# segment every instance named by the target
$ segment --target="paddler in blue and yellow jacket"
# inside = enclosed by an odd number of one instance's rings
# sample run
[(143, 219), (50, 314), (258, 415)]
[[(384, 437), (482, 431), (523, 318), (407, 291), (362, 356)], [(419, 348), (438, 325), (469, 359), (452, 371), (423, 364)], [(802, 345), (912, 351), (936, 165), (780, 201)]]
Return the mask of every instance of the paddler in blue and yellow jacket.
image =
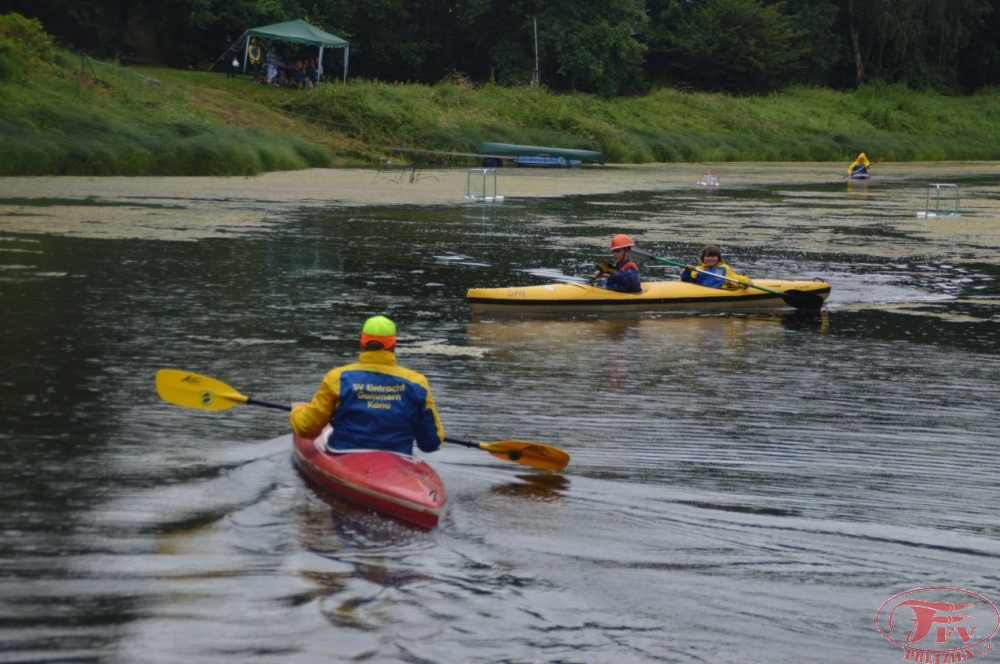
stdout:
[(687, 266), (680, 274), (682, 281), (713, 288), (732, 289), (746, 288), (754, 284), (748, 276), (736, 273), (723, 259), (721, 250), (717, 245), (709, 244), (704, 247), (701, 252), (701, 263), (697, 266)]
[(642, 287), (637, 264), (631, 258), (631, 251), (634, 243), (628, 235), (620, 234), (612, 238), (610, 249), (615, 263), (613, 267), (602, 263), (594, 274), (594, 278), (598, 280), (596, 285), (613, 291), (635, 293), (642, 292)]
[(333, 369), (326, 374), (317, 392), (308, 404), (294, 404), (290, 416), (291, 428), (302, 437), (315, 438), (329, 422), (334, 430), (327, 441), (327, 449), (336, 452), (384, 450), (412, 456), (414, 439), (422, 451), (431, 452), (441, 448), (444, 438), (444, 432), (426, 376), (398, 365), (395, 354), (396, 325), (385, 316), (373, 316), (365, 322), (361, 336), (362, 349), (358, 362)]

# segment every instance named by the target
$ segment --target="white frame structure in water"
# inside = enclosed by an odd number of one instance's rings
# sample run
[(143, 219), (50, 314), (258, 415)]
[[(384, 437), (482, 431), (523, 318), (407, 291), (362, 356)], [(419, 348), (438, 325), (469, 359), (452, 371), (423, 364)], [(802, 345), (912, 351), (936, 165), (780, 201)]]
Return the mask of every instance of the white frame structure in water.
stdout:
[[(495, 168), (480, 168), (476, 169), (470, 169), (467, 174), (467, 183), (465, 197), (466, 199), (489, 202), (502, 201), (504, 196), (497, 196), (497, 174)], [(481, 181), (477, 181), (477, 185), (481, 183), (481, 187), (477, 186), (475, 191), (473, 191), (473, 175), (477, 175), (481, 177)], [(492, 177), (492, 194), (488, 196), (488, 183), (490, 174)]]
[[(917, 218), (956, 217), (961, 216), (959, 191), (957, 184), (930, 183), (928, 185), (925, 209), (916, 213)], [(948, 199), (953, 200), (953, 205), (951, 209), (942, 211), (942, 189), (953, 192), (953, 196), (946, 196), (946, 204)], [(935, 192), (935, 202), (934, 211), (931, 210), (930, 202), (932, 190)]]

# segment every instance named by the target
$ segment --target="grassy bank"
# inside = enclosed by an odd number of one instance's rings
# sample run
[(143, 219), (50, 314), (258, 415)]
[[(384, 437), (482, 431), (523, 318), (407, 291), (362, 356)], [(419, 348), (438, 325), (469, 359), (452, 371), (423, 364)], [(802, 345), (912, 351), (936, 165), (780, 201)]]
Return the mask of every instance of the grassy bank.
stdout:
[(475, 159), (391, 150), (395, 147), (432, 151), (474, 152), (481, 141), (496, 141), (601, 150), (610, 163), (772, 161), (851, 161), (859, 152), (893, 161), (1000, 160), (1000, 91), (994, 89), (969, 97), (950, 97), (875, 84), (850, 92), (797, 88), (766, 97), (734, 98), (730, 96), (661, 90), (643, 97), (607, 99), (581, 95), (557, 95), (540, 88), (473, 87), (458, 80), (427, 86), (359, 81), (323, 83), (314, 90), (272, 88), (216, 73), (158, 69), (129, 69), (93, 62), (70, 53), (58, 53), (47, 67), (0, 80), (0, 175), (250, 175), (266, 171), (342, 165), (374, 165), (382, 158), (427, 163), (475, 163)]
[(300, 94), (283, 94), (277, 102), (287, 111), (338, 127), (343, 134), (367, 145), (393, 145), (436, 150), (473, 151), (482, 140), (600, 150), (611, 163), (756, 161), (852, 161), (859, 151), (894, 161), (1000, 160), (1000, 91), (995, 90), (972, 97), (957, 98), (918, 93), (903, 87), (874, 85), (850, 92), (797, 88), (763, 98), (735, 98), (723, 95), (662, 90), (640, 98), (605, 99), (580, 95), (555, 95), (542, 88), (469, 87), (445, 82), (432, 87), (356, 82)]

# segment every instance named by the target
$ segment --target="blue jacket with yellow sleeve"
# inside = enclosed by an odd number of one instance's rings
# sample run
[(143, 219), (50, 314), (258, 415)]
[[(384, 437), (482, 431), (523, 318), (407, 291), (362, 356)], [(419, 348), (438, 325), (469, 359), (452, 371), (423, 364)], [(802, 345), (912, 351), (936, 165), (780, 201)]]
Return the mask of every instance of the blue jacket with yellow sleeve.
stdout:
[(630, 259), (626, 259), (615, 264), (616, 272), (603, 279), (598, 281), (596, 285), (613, 291), (634, 293), (642, 291), (641, 281), (637, 264)]
[(414, 439), (421, 451), (430, 452), (439, 449), (443, 443), (444, 431), (427, 380), (422, 374), (398, 365), (393, 350), (369, 350), (361, 352), (357, 363), (336, 368), (327, 373), (312, 400), (307, 404), (295, 406), (290, 415), (291, 426), (298, 435), (311, 438), (317, 437), (328, 422), (333, 424), (333, 432), (326, 446), (336, 451), (375, 449), (410, 455)]
[(726, 277), (744, 282), (748, 280), (748, 276), (736, 273), (727, 263), (718, 263), (712, 268), (701, 262), (697, 267), (698, 272), (685, 268), (680, 274), (682, 281), (689, 282), (708, 287), (731, 290), (740, 289), (741, 285), (722, 278)]

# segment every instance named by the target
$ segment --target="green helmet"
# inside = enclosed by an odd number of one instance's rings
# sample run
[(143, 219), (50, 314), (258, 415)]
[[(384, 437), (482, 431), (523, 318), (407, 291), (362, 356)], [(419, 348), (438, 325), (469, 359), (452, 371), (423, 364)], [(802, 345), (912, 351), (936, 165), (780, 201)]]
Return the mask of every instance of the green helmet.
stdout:
[(364, 324), (361, 336), (361, 346), (366, 349), (383, 349), (390, 350), (394, 348), (396, 340), (396, 326), (394, 322), (385, 316), (378, 315), (368, 318)]

